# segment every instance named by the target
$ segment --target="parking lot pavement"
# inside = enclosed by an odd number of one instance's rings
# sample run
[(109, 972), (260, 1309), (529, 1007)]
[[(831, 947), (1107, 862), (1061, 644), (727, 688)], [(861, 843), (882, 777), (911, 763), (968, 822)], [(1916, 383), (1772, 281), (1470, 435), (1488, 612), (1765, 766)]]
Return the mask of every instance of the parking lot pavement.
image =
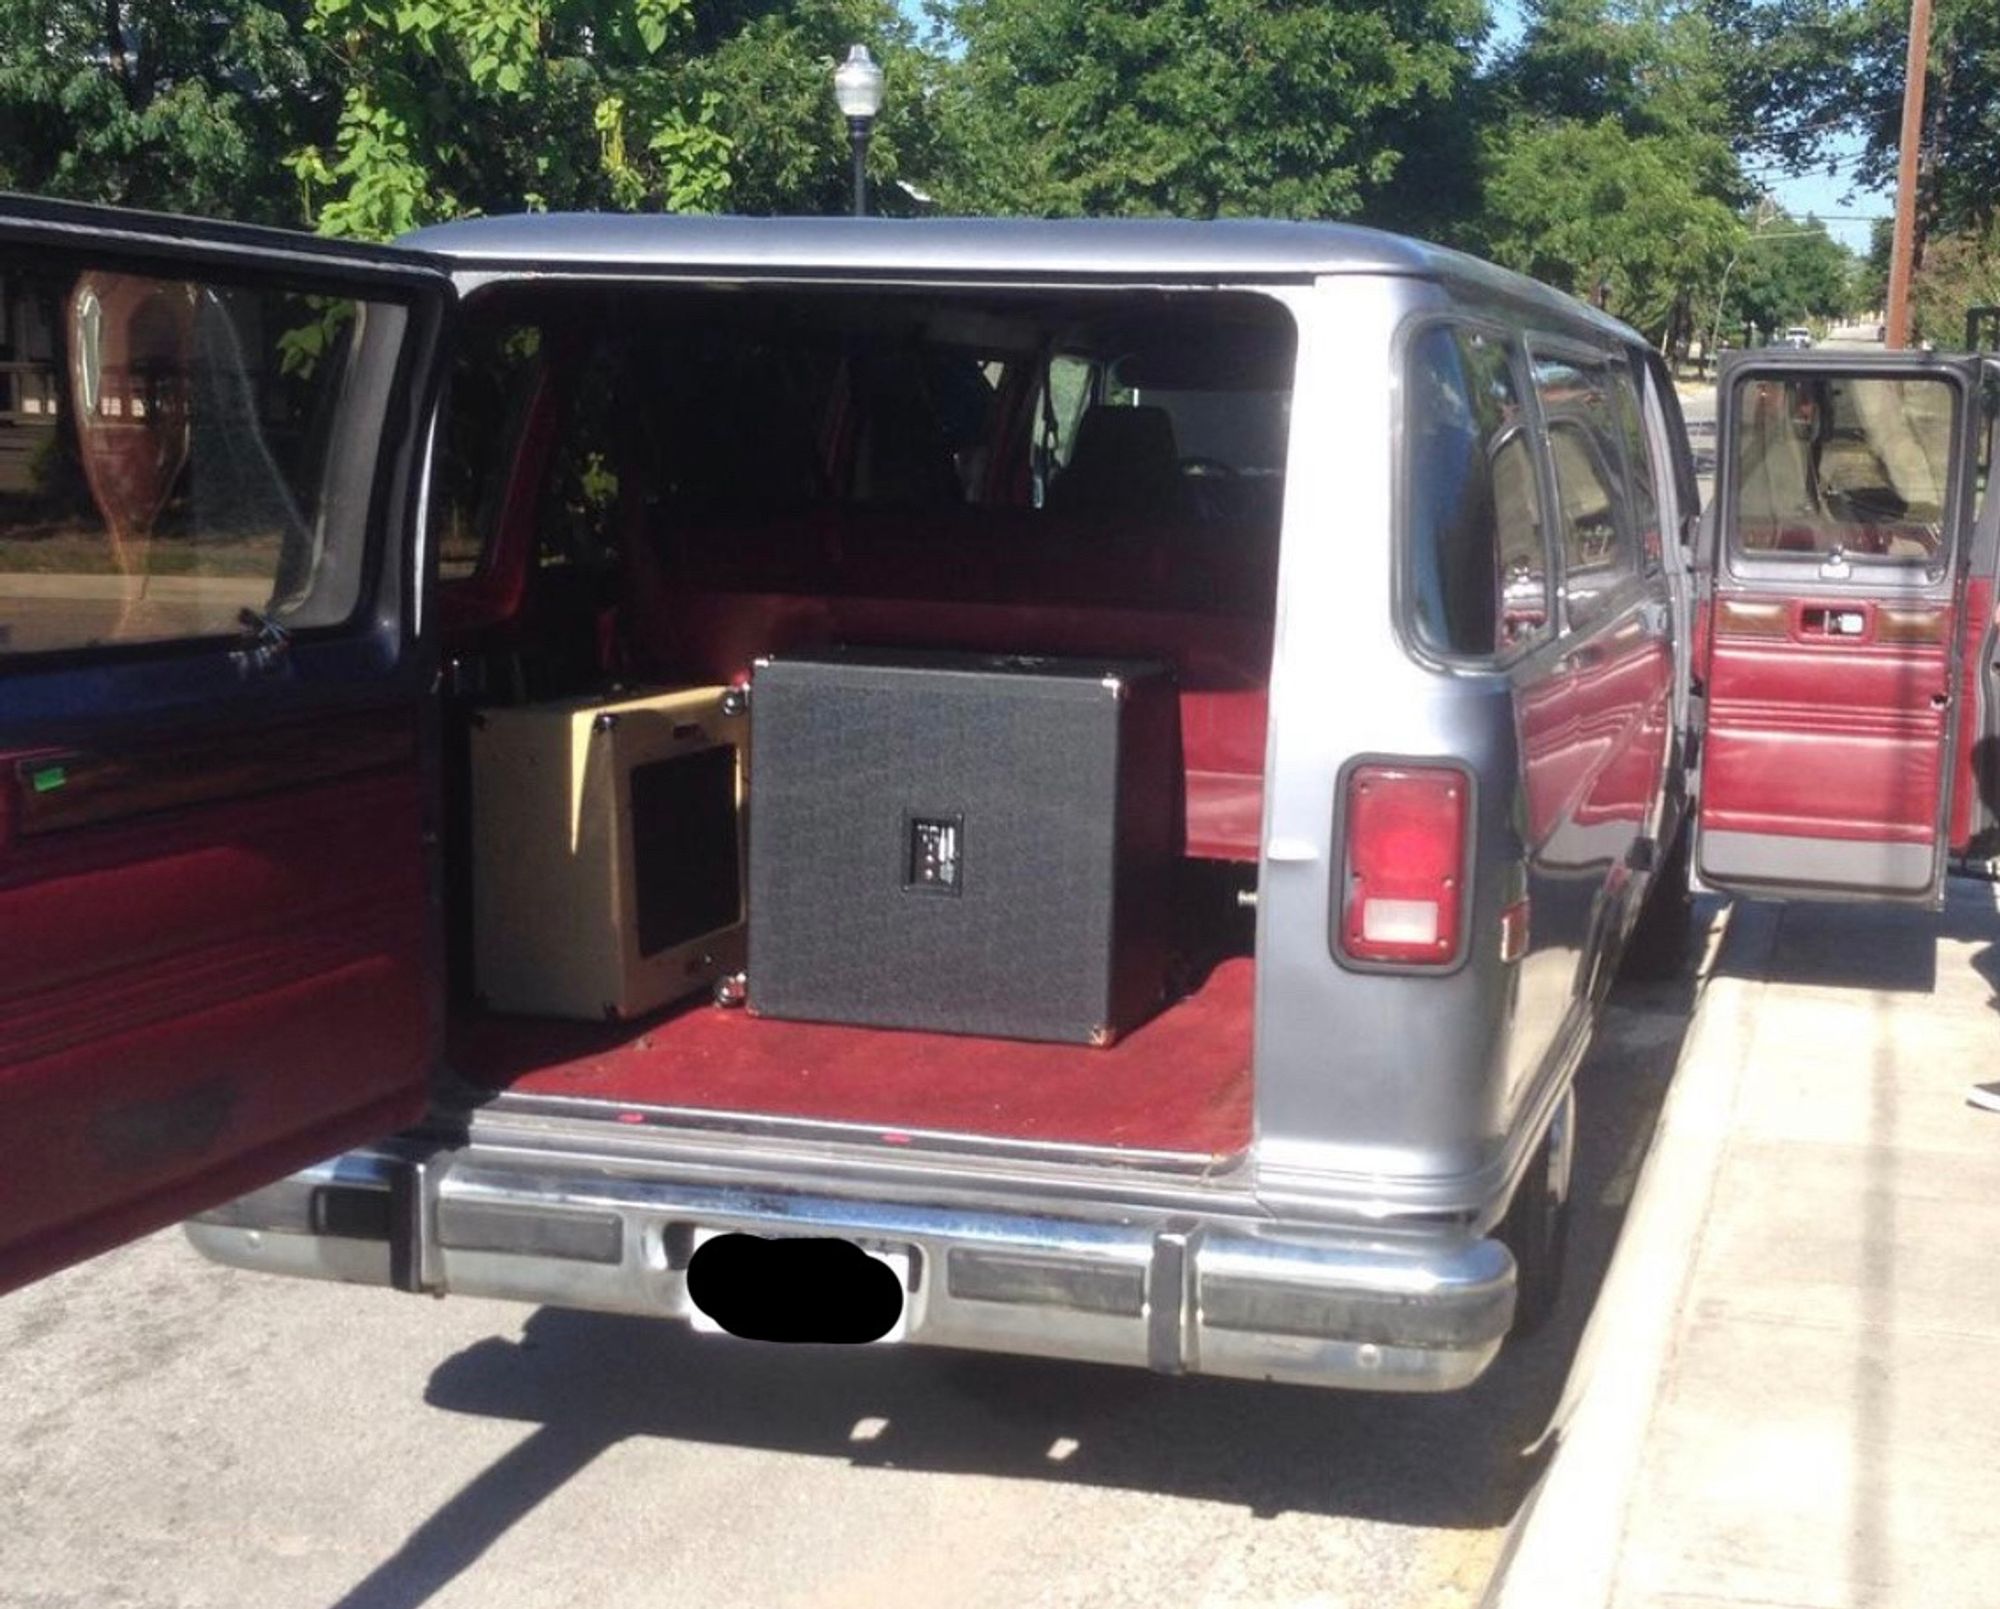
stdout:
[(15, 1609), (235, 1606), (789, 1605), (1398, 1606), (1444, 1609), (1477, 1601), (1536, 1463), (1524, 1454), (1552, 1410), (1688, 1022), (1688, 987), (1622, 991), (1580, 1081), (1579, 1205), (1570, 1282), (1557, 1322), (1458, 1397), (1390, 1399), (919, 1350), (770, 1349), (694, 1336), (674, 1324), (263, 1278), (206, 1265), (169, 1232), (0, 1301), (0, 1604)]

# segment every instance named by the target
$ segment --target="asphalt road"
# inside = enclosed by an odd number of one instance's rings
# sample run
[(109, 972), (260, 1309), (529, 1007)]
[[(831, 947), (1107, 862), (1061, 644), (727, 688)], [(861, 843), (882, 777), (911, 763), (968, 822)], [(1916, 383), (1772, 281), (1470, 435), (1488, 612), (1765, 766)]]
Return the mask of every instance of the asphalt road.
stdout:
[(548, 1605), (1079, 1606), (1472, 1605), (1538, 1463), (1529, 1452), (1559, 1392), (1687, 1024), (1688, 986), (1622, 991), (1580, 1083), (1580, 1205), (1564, 1308), (1550, 1331), (1513, 1349), (1470, 1393), (1402, 1400), (926, 1351), (762, 1348), (657, 1323), (462, 1299), (441, 1301), (241, 1274), (204, 1264), (172, 1231), (0, 1301), (0, 1606), (283, 1606)]

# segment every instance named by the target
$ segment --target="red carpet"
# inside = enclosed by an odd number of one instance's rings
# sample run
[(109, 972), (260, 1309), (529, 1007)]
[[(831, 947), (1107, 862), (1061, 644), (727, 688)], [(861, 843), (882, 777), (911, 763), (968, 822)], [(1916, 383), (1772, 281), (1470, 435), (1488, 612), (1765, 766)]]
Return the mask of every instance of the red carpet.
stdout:
[(1242, 1152), (1252, 1139), (1252, 962), (1240, 957), (1219, 965), (1198, 990), (1113, 1047), (1102, 1049), (776, 1021), (700, 1003), (635, 1023), (600, 1025), (485, 1016), (462, 1023), (452, 1045), (456, 1068), (474, 1082), (545, 1096), (569, 1095), (646, 1107), (676, 1106), (877, 1125), (886, 1135), (915, 1130), (1221, 1156)]

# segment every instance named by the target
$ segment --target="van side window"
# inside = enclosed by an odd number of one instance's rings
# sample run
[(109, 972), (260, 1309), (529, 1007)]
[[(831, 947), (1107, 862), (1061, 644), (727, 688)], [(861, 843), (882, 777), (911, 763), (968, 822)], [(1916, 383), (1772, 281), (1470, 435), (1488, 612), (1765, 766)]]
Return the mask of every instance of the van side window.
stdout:
[(1662, 563), (1661, 517), (1654, 470), (1636, 378), (1630, 368), (1620, 367), (1616, 374), (1615, 397), (1622, 439), (1625, 447), (1631, 508), (1641, 560), (1646, 573), (1656, 572)]
[(1622, 582), (1636, 573), (1614, 387), (1608, 365), (1538, 357), (1533, 370), (1542, 407), (1558, 494), (1557, 522), (1563, 546), (1569, 623), (1574, 630), (1589, 630), (1609, 615), (1613, 594)]
[(1410, 344), (1407, 363), (1403, 487), (1414, 630), (1426, 645), (1447, 655), (1479, 657), (1507, 653), (1541, 636), (1549, 619), (1549, 580), (1535, 459), (1508, 345), (1494, 336), (1446, 324), (1423, 329)]

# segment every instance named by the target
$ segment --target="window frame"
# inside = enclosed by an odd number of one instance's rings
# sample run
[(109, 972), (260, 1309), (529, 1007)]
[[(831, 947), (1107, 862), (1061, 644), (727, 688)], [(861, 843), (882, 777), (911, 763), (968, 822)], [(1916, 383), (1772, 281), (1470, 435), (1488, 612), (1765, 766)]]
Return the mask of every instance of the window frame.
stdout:
[[(1719, 380), (1718, 413), (1727, 412), (1727, 430), (1718, 432), (1715, 547), (1718, 564), (1733, 581), (1785, 590), (1799, 587), (1874, 590), (1919, 595), (1950, 590), (1964, 567), (1969, 546), (1968, 491), (1977, 445), (1973, 438), (1976, 388), (1969, 388), (1955, 370), (1927, 367), (1913, 354), (1896, 353), (1889, 358), (1916, 359), (1902, 364), (1894, 362), (1788, 365), (1781, 359), (1747, 358)], [(1740, 393), (1745, 386), (1758, 381), (1793, 381), (1803, 376), (1827, 380), (1880, 380), (1935, 383), (1944, 387), (1953, 399), (1948, 451), (1959, 456), (1958, 472), (1949, 476), (1940, 522), (1946, 545), (1937, 566), (1871, 554), (1848, 555), (1846, 576), (1823, 575), (1827, 555), (1817, 552), (1749, 551), (1741, 545), (1741, 479), (1738, 456), (1742, 432)]]

